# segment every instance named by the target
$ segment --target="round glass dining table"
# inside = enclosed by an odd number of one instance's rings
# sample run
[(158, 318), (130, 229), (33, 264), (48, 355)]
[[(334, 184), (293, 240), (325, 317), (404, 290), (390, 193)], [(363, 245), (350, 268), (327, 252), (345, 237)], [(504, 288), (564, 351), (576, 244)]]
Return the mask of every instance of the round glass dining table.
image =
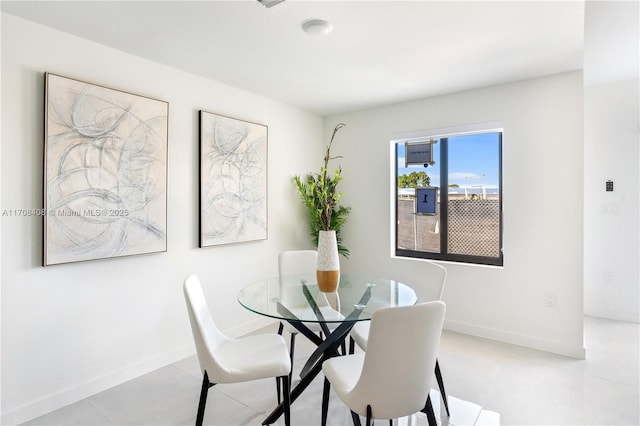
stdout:
[[(352, 321), (370, 320), (376, 310), (383, 307), (402, 306), (415, 304), (417, 300), (414, 290), (409, 286), (394, 280), (364, 277), (341, 273), (339, 285), (335, 293), (324, 293), (318, 290), (315, 273), (311, 274), (293, 275), (275, 277), (255, 282), (243, 288), (238, 295), (238, 302), (248, 310), (261, 315), (288, 321), (331, 323), (342, 323), (348, 318)], [(329, 315), (318, 316), (316, 305), (322, 314), (329, 312)], [(336, 315), (326, 308), (336, 311)]]
[[(345, 349), (345, 340), (354, 324), (358, 321), (370, 320), (374, 312), (381, 308), (412, 305), (418, 301), (415, 291), (409, 286), (394, 280), (366, 277), (341, 273), (338, 287), (336, 293), (324, 293), (318, 290), (315, 273), (310, 274), (281, 276), (258, 281), (243, 288), (238, 295), (238, 300), (241, 305), (254, 313), (288, 322), (318, 347), (310, 356), (300, 373), (301, 380), (290, 391), (290, 400), (292, 404), (304, 390), (321, 371), (322, 363), (327, 359), (340, 355), (339, 348)], [(282, 403), (263, 421), (264, 425), (273, 423), (284, 412)], [(311, 331), (304, 323), (318, 323), (324, 332), (319, 335)]]

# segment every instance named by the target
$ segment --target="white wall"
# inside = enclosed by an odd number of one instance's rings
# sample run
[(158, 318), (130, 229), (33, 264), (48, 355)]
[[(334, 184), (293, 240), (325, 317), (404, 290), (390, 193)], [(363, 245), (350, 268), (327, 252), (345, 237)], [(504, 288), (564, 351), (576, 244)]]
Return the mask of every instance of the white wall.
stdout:
[[(639, 79), (585, 87), (585, 276), (584, 283), (585, 314), (619, 320), (640, 322), (640, 208), (639, 204), (640, 184), (639, 158), (640, 154), (640, 90)], [(614, 181), (614, 192), (605, 192), (605, 182), (610, 179)]]
[[(41, 268), (42, 224), (38, 218), (2, 218), (1, 250), (2, 306), (2, 425), (18, 422), (59, 407), (190, 354), (193, 349), (180, 286), (187, 273), (196, 272), (208, 284), (207, 294), (221, 328), (236, 335), (255, 327), (261, 321), (232, 302), (240, 286), (276, 271), (275, 255), (282, 249), (310, 245), (291, 177), (319, 168), (323, 147), (338, 121), (348, 125), (339, 133), (332, 154), (342, 155), (344, 202), (354, 207), (344, 236), (353, 256), (347, 261), (341, 260), (345, 270), (369, 270), (372, 275), (395, 276), (402, 263), (389, 257), (390, 231), (389, 141), (403, 133), (472, 123), (501, 121), (504, 125), (504, 269), (448, 263), (449, 277), (444, 297), (448, 305), (447, 328), (578, 357), (582, 356), (583, 193), (565, 189), (583, 187), (583, 118), (581, 73), (572, 73), (503, 85), (326, 118), (321, 117), (4, 14), (2, 18), (2, 135), (0, 159), (2, 209), (41, 207), (42, 200), (43, 110), (43, 72), (47, 71), (169, 101), (168, 253)], [(198, 249), (197, 182), (198, 147), (197, 110), (204, 109), (269, 125), (269, 240), (205, 249)], [(557, 294), (557, 308), (544, 308), (545, 294)], [(420, 278), (420, 261), (408, 275)]]
[[(164, 253), (46, 267), (42, 267), (42, 222), (40, 218), (2, 217), (2, 359), (2, 424), (21, 422), (187, 356), (194, 351), (181, 289), (182, 280), (193, 271), (201, 276), (216, 319), (224, 330), (234, 336), (256, 327), (261, 320), (234, 303), (237, 291), (249, 282), (277, 273), (276, 253), (287, 248), (308, 248), (309, 239), (291, 177), (317, 168), (322, 157), (322, 118), (307, 112), (133, 56), (2, 13), (2, 82), (1, 209), (38, 208), (42, 206), (43, 119), (44, 71), (48, 71), (169, 102), (168, 221), (168, 251)], [(198, 111), (202, 109), (268, 125), (269, 238), (265, 241), (198, 249)]]
[[(585, 85), (585, 212), (584, 233), (585, 241), (584, 290), (586, 314), (617, 320), (640, 322), (640, 62), (640, 3), (624, 1), (590, 1), (585, 4), (584, 71)], [(614, 181), (614, 192), (605, 192), (605, 182), (610, 179)]]
[[(390, 258), (390, 180), (389, 141), (404, 133), (486, 122), (502, 122), (504, 129), (503, 148), (504, 268), (446, 263), (449, 272), (444, 298), (447, 305), (446, 328), (577, 357), (584, 357), (583, 338), (583, 124), (582, 73), (574, 72), (550, 77), (530, 80), (329, 117), (325, 123), (325, 133), (338, 121), (346, 123), (337, 145), (342, 156), (344, 203), (354, 207), (345, 231), (345, 242), (352, 254), (350, 259), (341, 263), (346, 270), (368, 270), (373, 275), (393, 276), (401, 262)], [(557, 295), (557, 308), (547, 308), (544, 304), (547, 292)], [(413, 279), (420, 279), (420, 261), (414, 261)]]

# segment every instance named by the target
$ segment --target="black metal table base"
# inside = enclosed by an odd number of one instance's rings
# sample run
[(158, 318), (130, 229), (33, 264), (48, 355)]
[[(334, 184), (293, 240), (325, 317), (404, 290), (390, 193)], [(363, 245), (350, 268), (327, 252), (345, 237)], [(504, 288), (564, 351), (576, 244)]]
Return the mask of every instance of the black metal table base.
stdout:
[[(313, 353), (303, 368), (300, 375), (301, 379), (291, 390), (290, 397), (290, 405), (294, 402), (310, 384), (321, 371), (323, 362), (328, 359), (340, 355), (338, 348), (341, 346), (349, 332), (355, 322), (352, 321), (348, 323), (344, 322), (333, 332), (329, 334)], [(261, 424), (266, 425), (274, 423), (284, 412), (284, 404), (282, 401)], [(317, 339), (318, 336), (312, 333)]]
[[(311, 331), (302, 321), (294, 319), (286, 319), (289, 323), (312, 342), (317, 345), (316, 349), (311, 355), (302, 369), (300, 374), (301, 380), (291, 389), (290, 398), (290, 405), (294, 402), (317, 376), (321, 372), (323, 362), (328, 359), (340, 355), (338, 351), (339, 346), (345, 348), (345, 340), (351, 329), (358, 320), (363, 309), (371, 296), (371, 289), (367, 288), (356, 307), (340, 324), (337, 328), (331, 332), (323, 321), (325, 321), (320, 311), (304, 284), (303, 289), (316, 315), (321, 322), (325, 337), (324, 340), (316, 334)], [(284, 413), (284, 402), (281, 402), (269, 415), (262, 423), (264, 425), (272, 424)], [(278, 308), (288, 313), (287, 318), (295, 318), (295, 316), (282, 305)]]

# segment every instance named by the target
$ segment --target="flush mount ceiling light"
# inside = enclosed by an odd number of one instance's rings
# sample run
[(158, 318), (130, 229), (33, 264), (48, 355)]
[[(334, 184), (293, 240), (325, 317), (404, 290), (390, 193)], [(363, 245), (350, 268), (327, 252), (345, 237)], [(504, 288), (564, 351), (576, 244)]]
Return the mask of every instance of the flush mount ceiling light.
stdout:
[(316, 19), (310, 19), (302, 22), (302, 27), (303, 31), (309, 35), (316, 36), (321, 35), (325, 35), (332, 31), (332, 25), (328, 22), (324, 20)]

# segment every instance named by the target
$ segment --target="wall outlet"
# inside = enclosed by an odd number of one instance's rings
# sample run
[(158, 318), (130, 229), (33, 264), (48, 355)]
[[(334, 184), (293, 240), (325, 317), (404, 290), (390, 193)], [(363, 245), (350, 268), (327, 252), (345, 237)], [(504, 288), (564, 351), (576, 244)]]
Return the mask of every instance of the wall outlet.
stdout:
[(620, 208), (619, 203), (605, 203), (601, 204), (601, 213), (605, 215), (615, 215), (619, 214)]
[(607, 284), (613, 284), (615, 279), (615, 275), (613, 271), (609, 270), (608, 270), (604, 272), (604, 282)]
[(544, 296), (544, 301), (545, 307), (552, 308), (558, 307), (557, 306), (557, 295), (554, 293), (546, 293)]

